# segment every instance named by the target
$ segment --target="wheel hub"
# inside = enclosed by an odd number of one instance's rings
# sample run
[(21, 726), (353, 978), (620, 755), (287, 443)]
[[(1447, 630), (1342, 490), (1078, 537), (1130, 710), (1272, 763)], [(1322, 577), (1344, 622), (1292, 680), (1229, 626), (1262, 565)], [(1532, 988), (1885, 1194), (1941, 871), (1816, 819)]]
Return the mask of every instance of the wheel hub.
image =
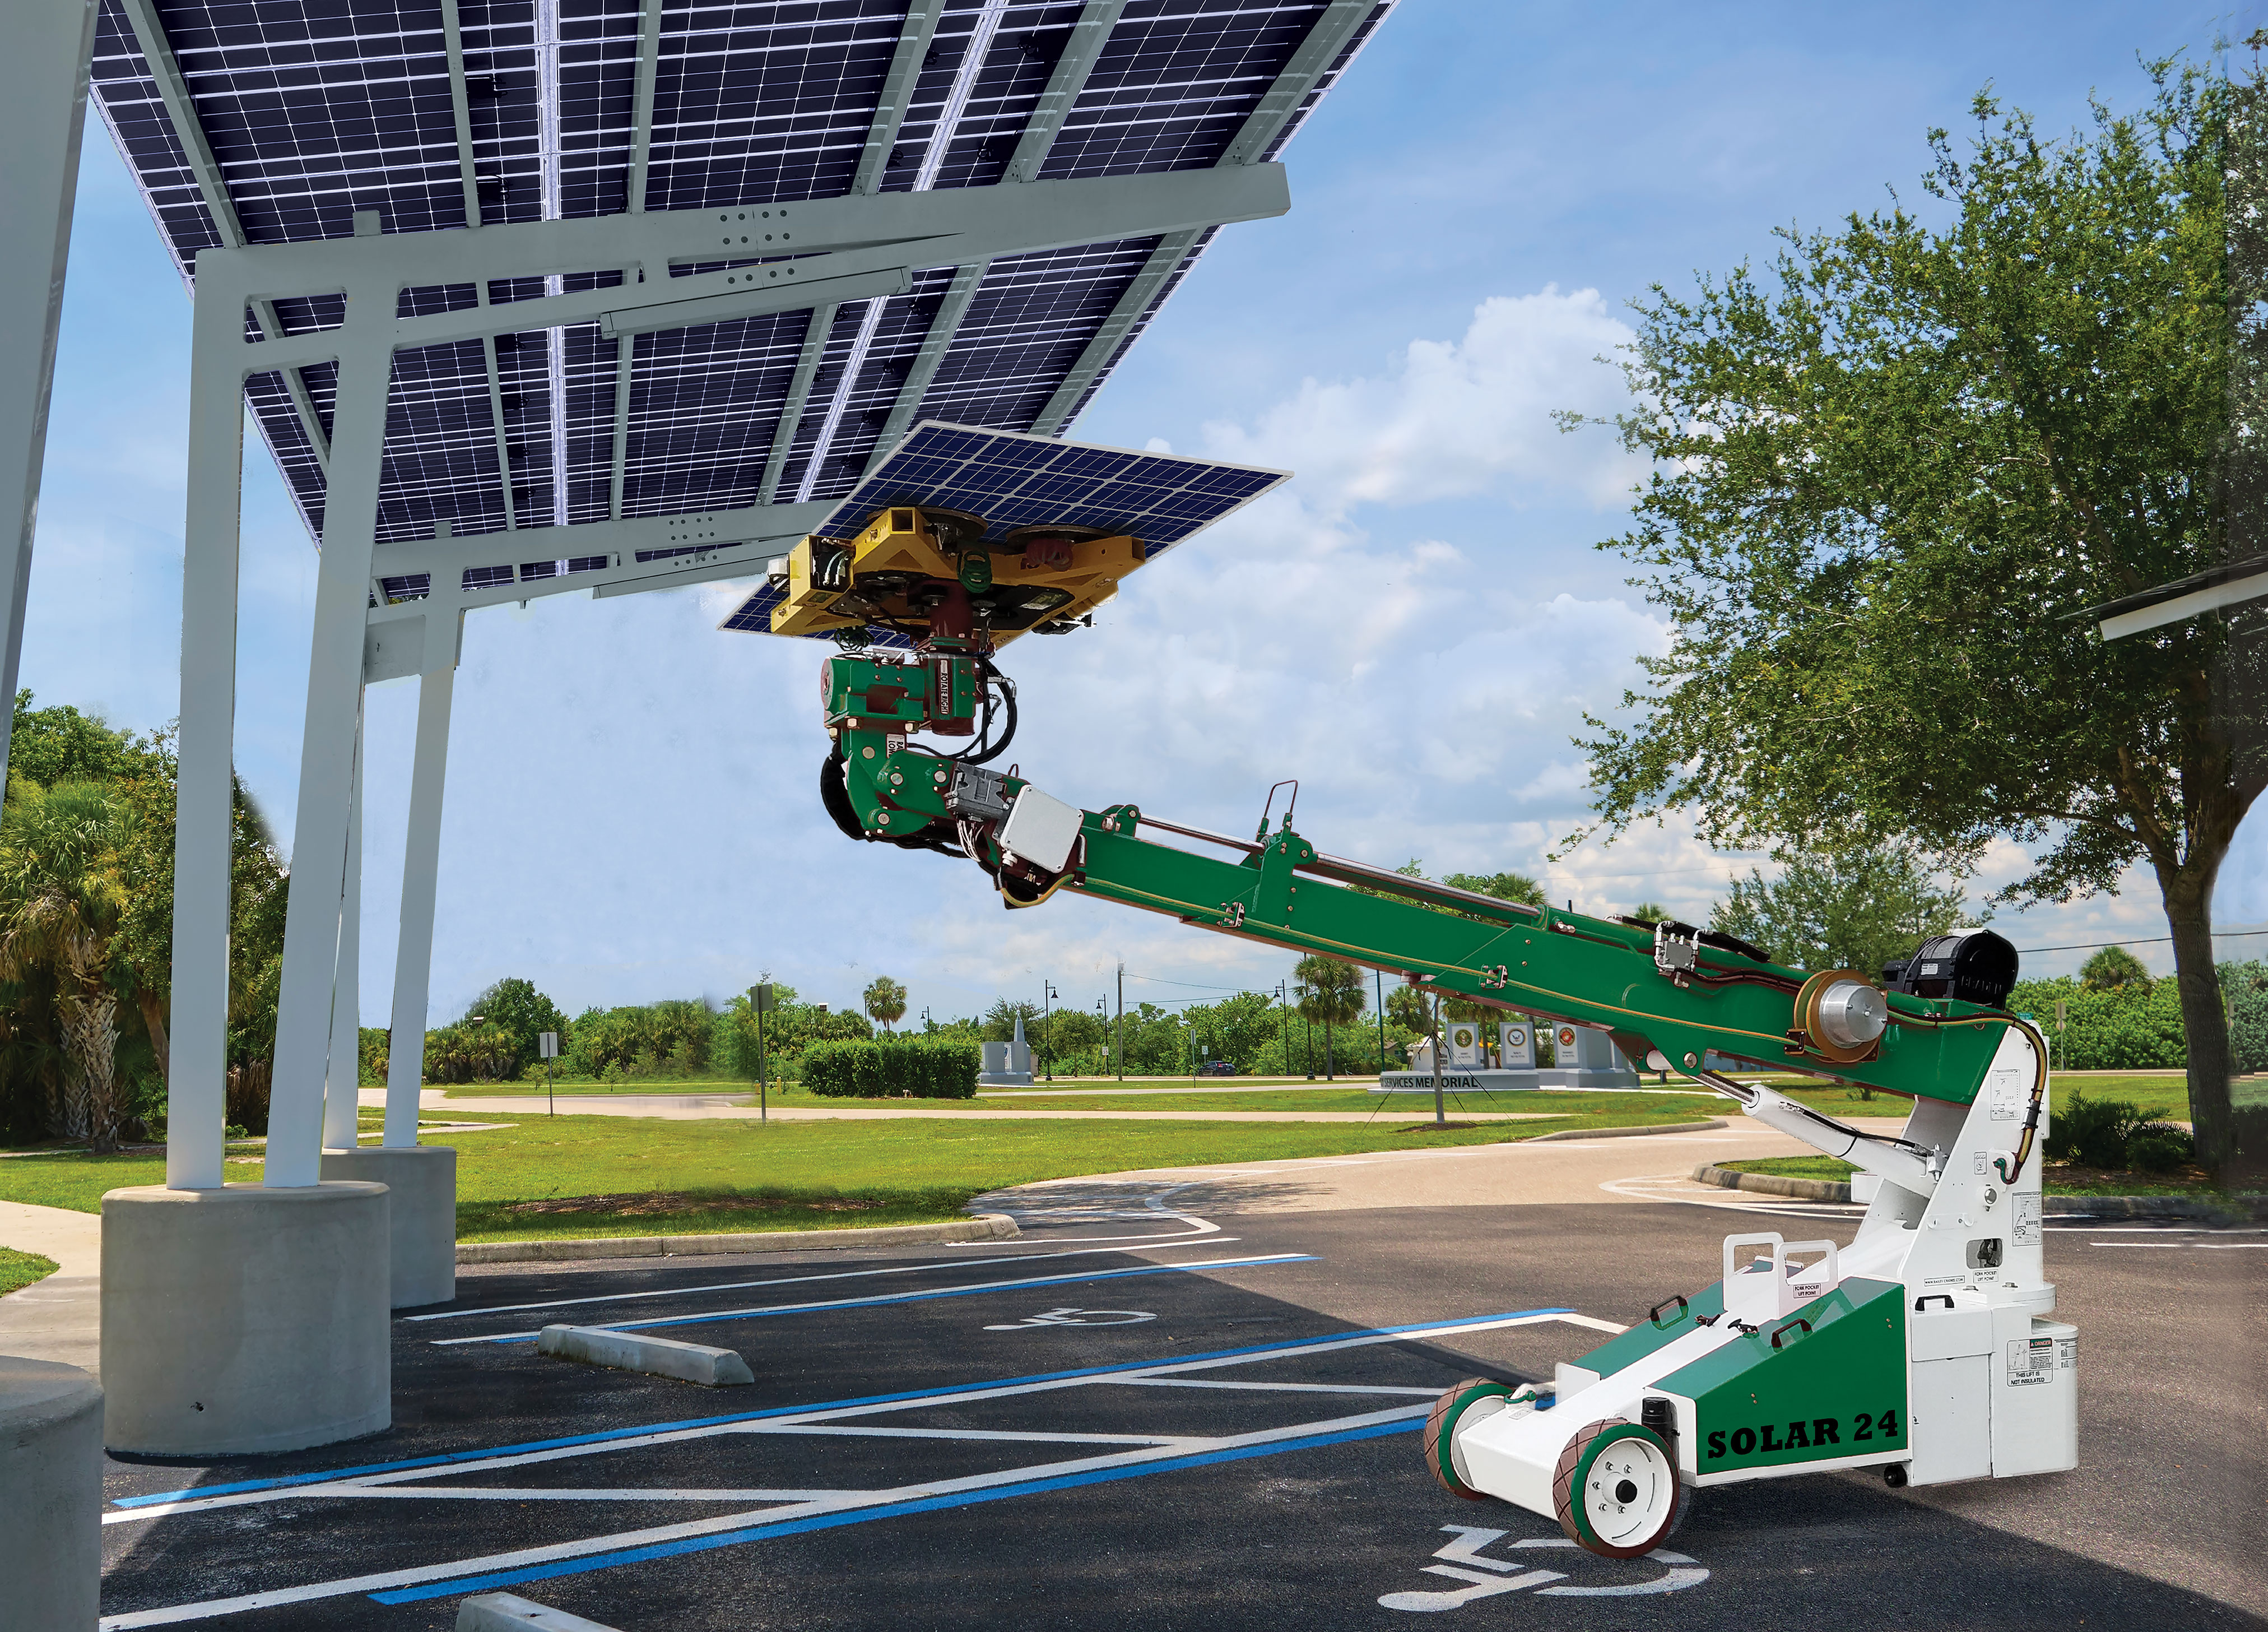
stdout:
[(1628, 1546), (1660, 1530), (1671, 1512), (1677, 1495), (1676, 1475), (1658, 1447), (1647, 1440), (1631, 1438), (1616, 1441), (1600, 1452), (1587, 1473), (1582, 1496), (1585, 1516), (1594, 1533), (1609, 1546)]

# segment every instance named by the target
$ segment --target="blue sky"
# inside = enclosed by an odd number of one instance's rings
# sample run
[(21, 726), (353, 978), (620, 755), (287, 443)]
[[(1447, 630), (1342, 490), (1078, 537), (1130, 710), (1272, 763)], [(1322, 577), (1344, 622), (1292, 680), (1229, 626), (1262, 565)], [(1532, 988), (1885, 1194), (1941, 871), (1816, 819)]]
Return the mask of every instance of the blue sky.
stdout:
[[(2147, 90), (2135, 59), (2247, 32), (2259, 13), (2146, 4), (1521, 5), (1407, 0), (1286, 154), (1295, 203), (1287, 218), (1228, 228), (1076, 427), (1081, 439), (1241, 457), (1298, 471), (1300, 479), (1135, 579), (1091, 634), (1011, 648), (1026, 713), (1015, 757), (1042, 786), (1086, 807), (1121, 801), (1228, 831), (1252, 824), (1270, 781), (1301, 778), (1300, 829), (1331, 853), (1443, 871), (1526, 870), (1585, 910), (1624, 910), (1647, 897), (1700, 915), (1742, 862), (1710, 855), (1675, 820), (1550, 864), (1546, 852), (1584, 816), (1580, 713), (1609, 707), (1665, 632), (1596, 542), (1618, 531), (1633, 470), (1602, 433), (1559, 436), (1552, 410), (1613, 410), (1619, 380), (1594, 358), (1620, 342), (1631, 298), (1769, 254), (1774, 225), (1815, 226), (1918, 190), (1928, 127), (1960, 128), (1984, 84), (2055, 131), (2085, 120), (2089, 92), (2131, 108)], [(766, 971), (838, 1005), (887, 972), (940, 1015), (1056, 986), (1090, 1008), (1123, 961), (1129, 1001), (1190, 999), (1285, 977), (1288, 956), (1081, 898), (1005, 916), (973, 868), (844, 842), (817, 807), (816, 647), (714, 631), (733, 594), (723, 587), (593, 602), (571, 595), (471, 615), (457, 684), (432, 996), (437, 1024), (499, 975), (526, 975), (569, 1008), (737, 990)], [(92, 119), (80, 188), (21, 676), (44, 703), (73, 702), (139, 730), (175, 713), (189, 306), (128, 175)], [(316, 557), (256, 437), (247, 446), (239, 768), (286, 830), (293, 809)], [(416, 690), (407, 681), (372, 689), (362, 1014), (387, 1023)], [(1998, 920), (2021, 948), (2163, 934), (2153, 885), (2139, 875), (2122, 895)], [(2268, 846), (2256, 820), (2232, 860), (2217, 907), (2223, 923), (2268, 921)], [(2074, 967), (2082, 952), (2027, 958), (2036, 973)]]

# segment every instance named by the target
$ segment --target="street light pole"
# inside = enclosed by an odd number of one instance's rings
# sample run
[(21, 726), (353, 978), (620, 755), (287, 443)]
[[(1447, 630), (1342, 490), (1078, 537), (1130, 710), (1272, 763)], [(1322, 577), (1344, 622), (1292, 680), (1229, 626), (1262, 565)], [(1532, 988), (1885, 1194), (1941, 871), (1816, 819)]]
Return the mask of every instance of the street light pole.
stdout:
[(768, 1057), (764, 1029), (764, 1016), (773, 1005), (773, 987), (767, 982), (751, 987), (749, 993), (756, 1021), (759, 1053), (760, 1122), (768, 1124)]
[(1050, 980), (1043, 979), (1043, 1045), (1048, 1055), (1045, 1074), (1045, 1081), (1052, 1082), (1051, 1003), (1053, 999), (1060, 993), (1053, 987)]
[(1124, 969), (1123, 962), (1117, 964), (1117, 1018), (1116, 1030), (1117, 1081), (1123, 1082), (1125, 1075), (1125, 1063), (1123, 1051), (1123, 983)]

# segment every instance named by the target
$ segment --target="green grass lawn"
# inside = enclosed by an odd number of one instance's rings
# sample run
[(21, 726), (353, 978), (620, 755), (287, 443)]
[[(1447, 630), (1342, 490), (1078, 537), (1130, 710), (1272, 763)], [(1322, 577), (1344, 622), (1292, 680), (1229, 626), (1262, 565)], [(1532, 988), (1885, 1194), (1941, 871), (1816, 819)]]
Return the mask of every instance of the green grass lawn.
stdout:
[[(970, 1197), (1006, 1185), (1116, 1170), (1330, 1156), (1421, 1145), (1495, 1143), (1564, 1129), (1691, 1119), (1654, 1101), (1641, 1112), (1596, 1114), (1540, 1123), (1487, 1124), (1436, 1134), (1399, 1124), (1193, 1123), (1137, 1118), (1111, 1122), (902, 1119), (836, 1122), (669, 1121), (594, 1116), (533, 1117), (494, 1131), (438, 1136), (458, 1148), (460, 1240), (848, 1226), (955, 1217)], [(158, 1152), (107, 1156), (65, 1154), (0, 1162), (0, 1199), (97, 1212), (105, 1190), (163, 1182), (164, 1156)], [(231, 1156), (230, 1181), (256, 1181), (262, 1169), (253, 1151)], [(598, 1207), (559, 1207), (569, 1198), (609, 1198)]]
[(33, 1283), (55, 1272), (58, 1266), (55, 1261), (42, 1255), (0, 1247), (0, 1296)]

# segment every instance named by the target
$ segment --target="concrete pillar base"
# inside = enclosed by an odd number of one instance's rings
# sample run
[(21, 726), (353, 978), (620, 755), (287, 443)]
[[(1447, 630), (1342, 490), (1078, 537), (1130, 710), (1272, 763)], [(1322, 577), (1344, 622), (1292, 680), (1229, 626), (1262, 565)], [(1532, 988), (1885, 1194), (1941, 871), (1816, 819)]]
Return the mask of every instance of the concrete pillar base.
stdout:
[(456, 1150), (451, 1147), (419, 1146), (328, 1149), (322, 1154), (320, 1173), (322, 1179), (383, 1183), (389, 1190), (392, 1307), (397, 1309), (445, 1303), (454, 1298), (456, 1229)]
[(135, 1186), (103, 1197), (101, 1355), (105, 1394), (104, 1441), (114, 1451), (197, 1457), (284, 1451), (379, 1432), (390, 1426), (390, 1269), (388, 1193), (383, 1184), (339, 1182), (290, 1189), (238, 1185), (204, 1191)]
[(91, 1376), (78, 1368), (40, 1361), (0, 1356), (0, 1626), (90, 1632), (98, 1625), (101, 1555), (103, 1392)]

